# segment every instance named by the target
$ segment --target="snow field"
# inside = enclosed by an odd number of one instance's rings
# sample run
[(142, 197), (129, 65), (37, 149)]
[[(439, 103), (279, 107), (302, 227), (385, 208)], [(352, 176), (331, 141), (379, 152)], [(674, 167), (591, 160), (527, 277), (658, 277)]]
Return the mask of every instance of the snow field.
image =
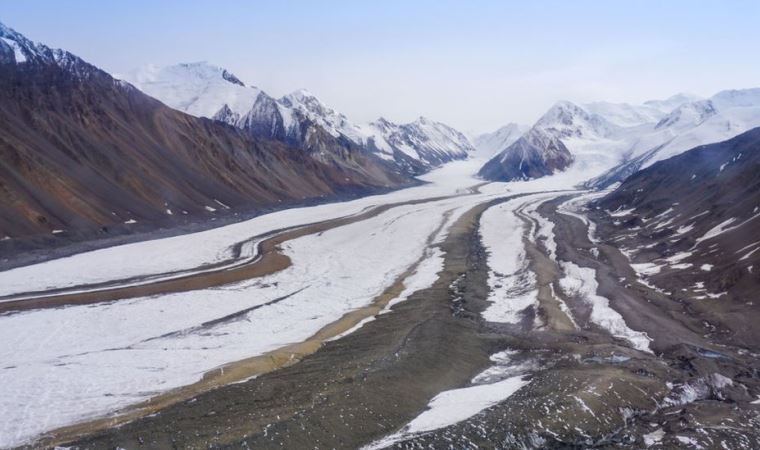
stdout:
[[(371, 196), (347, 202), (333, 203), (310, 207), (289, 209), (261, 216), (242, 222), (200, 232), (149, 241), (138, 242), (92, 251), (33, 265), (0, 272), (0, 296), (72, 287), (140, 277), (152, 277), (156, 279), (172, 278), (170, 273), (180, 271), (201, 272), (204, 265), (228, 261), (231, 265), (240, 261), (231, 259), (231, 247), (238, 242), (288, 226), (296, 226), (358, 214), (376, 205), (456, 194), (460, 190), (481, 183), (469, 175), (475, 163), (471, 161), (462, 161), (445, 166), (422, 177), (428, 184), (377, 196)], [(256, 245), (245, 245), (240, 260), (255, 257)]]
[[(448, 227), (464, 212), (488, 197), (485, 193), (393, 208), (373, 218), (284, 243), (281, 247), (294, 263), (288, 268), (273, 275), (212, 289), (90, 305), (28, 311), (0, 317), (1, 357), (5, 368), (0, 373), (0, 413), (5, 418), (0, 425), (0, 446), (20, 445), (45, 431), (107, 414), (170, 389), (197, 382), (205, 372), (228, 363), (264, 353), (308, 338), (321, 328), (350, 311), (368, 305), (416, 261), (422, 259), (416, 270), (404, 280), (405, 290), (394, 303), (433, 283), (442, 264), (442, 251), (427, 244), (428, 236), (437, 231), (434, 243), (442, 241)], [(454, 188), (428, 186), (416, 192), (427, 196), (431, 191), (450, 192), (478, 181), (466, 177), (447, 177), (462, 184)], [(78, 256), (91, 264), (106, 264), (100, 256), (85, 254)], [(220, 242), (236, 238), (228, 228), (220, 233)], [(51, 272), (48, 263), (30, 267), (42, 274)], [(396, 202), (400, 195), (393, 192), (387, 202)], [(299, 216), (311, 222), (314, 218)], [(322, 205), (333, 210), (335, 205)]]
[[(573, 177), (558, 176), (518, 183), (493, 183), (480, 187), (481, 193), (392, 208), (376, 217), (284, 243), (281, 247), (294, 263), (289, 268), (269, 276), (217, 288), (107, 303), (28, 311), (0, 317), (0, 356), (5, 364), (0, 372), (0, 446), (20, 445), (52, 429), (108, 414), (176, 387), (192, 384), (209, 370), (304, 340), (351, 310), (368, 305), (413, 264), (420, 263), (404, 281), (405, 289), (393, 304), (434, 283), (445, 256), (438, 247), (457, 218), (476, 204), (503, 196), (572, 187)], [(159, 277), (176, 270), (201, 270), (209, 263), (229, 260), (230, 245), (275, 229), (355, 214), (375, 205), (464, 193), (481, 181), (471, 177), (483, 161), (471, 160), (450, 164), (424, 177), (430, 184), (348, 202), (287, 210), (200, 233), (114, 247), (0, 273), (0, 286), (4, 294), (145, 276)], [(523, 203), (514, 201), (484, 215), (484, 240), (488, 249), (495, 249), (488, 262), (495, 265), (488, 283), (496, 287), (496, 273), (513, 276), (520, 268), (522, 226), (513, 213)], [(503, 393), (520, 383), (517, 378), (493, 388), (481, 387), (472, 392), (485, 403), (493, 401), (496, 390)], [(491, 313), (509, 321), (515, 311), (493, 309)], [(246, 258), (252, 257), (255, 245), (247, 245)], [(436, 231), (431, 247), (426, 239)], [(438, 401), (445, 405), (449, 397), (449, 393)], [(547, 200), (558, 194), (540, 194)]]
[(597, 294), (598, 286), (596, 279), (596, 271), (591, 268), (581, 267), (571, 262), (560, 261), (560, 265), (564, 273), (564, 277), (559, 282), (562, 289), (567, 295), (580, 297), (584, 301), (591, 306), (591, 313), (590, 320), (597, 325), (606, 330), (613, 336), (625, 339), (631, 343), (638, 350), (650, 352), (649, 345), (651, 339), (643, 332), (639, 332), (629, 328), (620, 314), (610, 307), (608, 299)]

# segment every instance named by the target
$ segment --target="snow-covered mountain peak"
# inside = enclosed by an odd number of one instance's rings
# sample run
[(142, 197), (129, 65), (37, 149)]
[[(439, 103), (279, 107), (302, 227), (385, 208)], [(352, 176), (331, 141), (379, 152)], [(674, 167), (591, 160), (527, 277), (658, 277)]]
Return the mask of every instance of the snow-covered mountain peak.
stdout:
[(28, 51), (32, 50), (36, 50), (37, 44), (35, 44), (24, 36), (16, 31), (0, 22), (0, 37), (5, 44), (11, 45), (10, 42), (15, 43), (18, 48), (22, 48)]
[(569, 101), (560, 101), (556, 103), (537, 121), (536, 126), (544, 128), (553, 127), (563, 125), (567, 126), (572, 125), (579, 120), (587, 121), (590, 120), (589, 114), (579, 106)]
[(283, 96), (279, 99), (280, 103), (293, 108), (301, 108), (318, 113), (327, 112), (335, 112), (324, 104), (312, 93), (308, 89), (301, 88)]
[(512, 132), (522, 130), (526, 132), (528, 127), (526, 125), (520, 124), (513, 122), (511, 122), (506, 125), (503, 126), (496, 130), (496, 133), (501, 133)]
[(380, 133), (384, 135), (388, 135), (394, 130), (398, 129), (399, 125), (395, 123), (390, 121), (383, 117), (381, 117), (368, 125), (368, 127), (375, 129)]
[(727, 90), (718, 93), (711, 97), (713, 104), (720, 109), (738, 107), (760, 107), (760, 88), (751, 88), (749, 89)]
[(21, 34), (6, 26), (0, 22), (0, 62), (11, 62), (19, 64), (25, 63), (31, 59), (36, 58), (41, 58), (43, 52), (47, 51), (51, 57), (52, 52), (46, 47), (34, 43)]
[(171, 77), (179, 79), (183, 79), (192, 78), (209, 82), (217, 82), (222, 81), (245, 88), (245, 84), (237, 77), (226, 69), (210, 64), (204, 60), (199, 62), (181, 63), (175, 65), (162, 67), (151, 64), (145, 66), (130, 73), (129, 77), (139, 83), (147, 83), (162, 80), (169, 81), (167, 78)]
[(556, 103), (517, 141), (492, 158), (480, 174), (491, 179), (520, 179), (527, 174), (511, 166), (523, 163), (528, 154), (532, 162), (531, 169), (536, 174), (553, 173), (561, 164), (552, 168), (541, 162), (563, 153), (563, 146), (572, 157), (573, 168), (590, 177), (589, 186), (606, 186), (624, 179), (642, 168), (700, 145), (721, 141), (760, 125), (760, 89), (721, 91), (709, 99), (702, 99), (694, 95), (680, 93), (663, 100), (650, 100), (639, 106), (623, 103), (595, 102), (580, 106), (566, 101)]
[(294, 101), (300, 102), (313, 101), (319, 101), (317, 97), (312, 92), (305, 88), (300, 88), (284, 96), (284, 98), (290, 99)]
[(544, 115), (545, 116), (550, 116), (553, 114), (561, 114), (565, 113), (572, 114), (583, 114), (585, 111), (578, 105), (572, 102), (565, 100), (561, 100), (554, 103)]
[(183, 63), (179, 64), (178, 66), (188, 71), (196, 72), (198, 76), (210, 79), (220, 76), (225, 80), (233, 84), (244, 86), (246, 85), (233, 74), (225, 69), (211, 64), (206, 61), (199, 61), (201, 62)]
[(90, 64), (73, 54), (61, 49), (52, 49), (41, 43), (35, 43), (20, 33), (0, 23), (0, 63), (55, 65), (62, 69), (82, 78), (90, 76), (95, 73), (100, 72), (98, 68)]
[(0, 48), (2, 57), (2, 61), (8, 60), (9, 63), (12, 54), (13, 60), (16, 64), (25, 63), (28, 59), (23, 45), (21, 45), (17, 40), (10, 38), (7, 34), (0, 37)]
[(157, 98), (170, 106), (195, 116), (212, 118), (226, 105), (233, 114), (241, 116), (249, 111), (261, 91), (254, 87), (247, 87), (234, 74), (223, 68), (204, 62), (191, 62), (162, 67), (149, 65), (126, 74), (124, 79), (146, 93)]
[(507, 148), (523, 135), (530, 127), (515, 123), (509, 123), (493, 132), (483, 134), (476, 136), (472, 139), (473, 143), (477, 150), (475, 156), (483, 158), (490, 158), (498, 152)]
[(644, 105), (658, 109), (664, 113), (668, 113), (671, 111), (684, 104), (702, 100), (703, 98), (694, 94), (684, 93), (678, 93), (665, 99), (655, 99), (644, 102)]
[(352, 126), (344, 115), (327, 106), (319, 100), (316, 96), (306, 89), (300, 89), (282, 97), (279, 102), (285, 106), (300, 111), (312, 120), (324, 126), (334, 135), (339, 132), (344, 128)]
[(676, 128), (680, 129), (693, 127), (700, 124), (710, 117), (718, 114), (715, 106), (711, 100), (700, 100), (694, 102), (686, 103), (679, 106), (672, 111), (656, 124), (655, 129), (661, 129), (666, 127), (671, 128)]
[(429, 150), (440, 152), (442, 154), (454, 154), (464, 157), (469, 153), (473, 153), (475, 149), (464, 134), (442, 123), (431, 120), (421, 116), (416, 121), (406, 125), (401, 126), (407, 130), (409, 139), (413, 142), (420, 144), (425, 143)]
[(378, 119), (371, 123), (374, 125), (386, 127), (387, 126), (395, 125), (395, 124), (384, 117), (379, 117)]
[[(434, 121), (427, 118), (423, 116), (419, 116), (415, 121), (405, 125), (405, 126), (418, 128), (423, 129), (438, 130), (442, 132), (460, 134), (462, 134), (448, 126), (439, 122)], [(464, 137), (464, 135), (461, 136)]]
[(578, 138), (600, 138), (605, 137), (615, 131), (617, 127), (602, 117), (598, 115), (590, 113), (581, 107), (568, 101), (560, 101), (553, 106), (538, 120), (533, 127), (556, 133), (558, 137), (565, 138), (575, 137)]
[(583, 108), (592, 114), (602, 117), (606, 120), (615, 125), (622, 128), (633, 127), (649, 124), (657, 123), (669, 111), (663, 111), (653, 106), (645, 105), (635, 105), (627, 103), (618, 103), (600, 101), (584, 104)]
[(305, 116), (310, 120), (321, 126), (332, 135), (336, 137), (343, 135), (355, 142), (360, 141), (364, 136), (362, 132), (357, 125), (348, 120), (346, 116), (322, 103), (315, 95), (305, 89), (300, 89), (284, 96), (278, 100), (279, 104), (285, 107), (299, 112)]

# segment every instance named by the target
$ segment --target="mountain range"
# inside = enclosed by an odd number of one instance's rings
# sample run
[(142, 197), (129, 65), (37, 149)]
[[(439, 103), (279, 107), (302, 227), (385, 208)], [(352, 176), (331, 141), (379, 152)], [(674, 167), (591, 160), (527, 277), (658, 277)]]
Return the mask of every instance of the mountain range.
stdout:
[(481, 168), (480, 175), (486, 179), (504, 181), (535, 178), (564, 170), (575, 170), (582, 173), (588, 187), (605, 187), (621, 181), (641, 169), (700, 145), (722, 141), (760, 125), (760, 89), (722, 91), (707, 99), (685, 94), (679, 94), (664, 100), (651, 101), (636, 105), (601, 102), (579, 105), (565, 101), (556, 103), (520, 138), (504, 148)]
[[(126, 82), (117, 79), (71, 53), (35, 43), (4, 25), (0, 25), (0, 238), (6, 246), (22, 246), (23, 238), (60, 239), (81, 234), (88, 238), (136, 229), (148, 223), (158, 226), (180, 223), (197, 216), (213, 216), (234, 210), (250, 212), (407, 185), (415, 182), (393, 164), (350, 142), (335, 137), (317, 127), (304, 126), (311, 154), (278, 140), (268, 139), (219, 121), (201, 118), (170, 108)], [(239, 83), (231, 74), (219, 74), (231, 87)]]
[(303, 88), (276, 99), (257, 87), (247, 86), (227, 70), (202, 62), (161, 67), (149, 66), (127, 73), (123, 78), (144, 92), (160, 100), (171, 107), (195, 116), (211, 118), (232, 125), (252, 135), (278, 140), (308, 151), (319, 159), (326, 149), (353, 146), (357, 146), (396, 166), (399, 171), (408, 175), (417, 175), (445, 162), (465, 158), (476, 149), (463, 134), (444, 124), (422, 117), (409, 124), (397, 124), (382, 118), (368, 124), (354, 123), (344, 115), (325, 105), (314, 95)]
[(316, 96), (303, 88), (276, 99), (257, 87), (248, 85), (230, 71), (204, 62), (178, 64), (165, 67), (148, 66), (115, 77), (68, 52), (38, 44), (0, 23), (0, 114), (4, 117), (0, 126), (0, 239), (39, 237), (49, 243), (52, 237), (130, 232), (144, 226), (169, 226), (202, 216), (258, 211), (415, 184), (414, 177), (446, 162), (470, 158), (490, 158), (478, 173), (485, 180), (510, 181), (536, 178), (564, 171), (575, 171), (588, 188), (601, 188), (620, 182), (638, 171), (697, 146), (722, 141), (760, 125), (760, 89), (726, 90), (706, 99), (685, 93), (637, 104), (598, 102), (579, 105), (563, 100), (554, 105), (530, 127), (513, 123), (470, 139), (456, 129), (424, 117), (403, 125), (381, 118), (369, 123), (357, 123), (320, 101)]

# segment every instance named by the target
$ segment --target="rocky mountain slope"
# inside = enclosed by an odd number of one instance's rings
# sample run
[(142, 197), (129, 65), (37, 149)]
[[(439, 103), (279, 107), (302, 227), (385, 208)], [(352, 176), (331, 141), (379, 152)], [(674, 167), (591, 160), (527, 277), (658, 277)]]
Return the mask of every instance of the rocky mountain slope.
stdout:
[(196, 116), (212, 118), (240, 128), (255, 136), (262, 136), (279, 140), (306, 150), (315, 157), (350, 146), (358, 146), (393, 164), (401, 172), (412, 175), (420, 174), (439, 164), (453, 160), (466, 158), (475, 149), (464, 135), (446, 125), (423, 118), (408, 124), (396, 124), (383, 119), (367, 124), (359, 124), (351, 121), (344, 115), (325, 105), (309, 91), (302, 89), (276, 99), (256, 87), (245, 86), (239, 79), (225, 70), (203, 62), (159, 68), (150, 66), (128, 73), (122, 77), (145, 92), (172, 107)]
[(523, 180), (545, 176), (564, 169), (570, 165), (574, 160), (573, 156), (561, 140), (539, 128), (533, 128), (524, 135), (520, 137), (503, 152), (490, 160), (480, 169), (479, 176), (487, 179), (498, 180), (502, 179), (511, 180)]
[[(346, 145), (328, 158), (314, 158), (288, 147), (285, 143), (254, 137), (233, 126), (176, 111), (68, 52), (36, 44), (7, 27), (0, 25), (0, 238), (5, 246), (13, 245), (30, 236), (63, 238), (76, 234), (114, 233), (149, 223), (163, 225), (175, 223), (187, 217), (216, 215), (231, 210), (252, 211), (321, 198), (401, 185), (411, 181), (386, 162), (356, 146)], [(222, 71), (219, 75), (231, 86), (240, 86), (234, 76)], [(209, 106), (197, 103), (193, 112)]]
[(760, 127), (726, 141), (702, 146), (652, 165), (631, 176), (618, 188), (598, 202), (595, 217), (599, 225), (599, 235), (624, 250), (640, 277), (678, 302), (686, 302), (706, 323), (733, 322), (733, 328), (743, 330), (731, 338), (743, 346), (760, 338), (754, 325), (756, 289), (760, 267)]
[[(619, 104), (600, 102), (580, 106), (567, 102), (559, 102), (538, 120), (529, 132), (533, 134), (546, 135), (542, 140), (548, 147), (539, 146), (533, 149), (533, 153), (547, 152), (547, 158), (535, 157), (533, 161), (551, 160), (550, 155), (555, 152), (556, 140), (561, 141), (572, 156), (573, 165), (533, 167), (529, 172), (540, 175), (550, 174), (558, 170), (572, 169), (582, 171), (588, 186), (605, 187), (622, 180), (639, 170), (659, 161), (679, 154), (696, 146), (725, 140), (760, 125), (760, 89), (722, 91), (707, 100), (684, 94), (679, 94), (668, 99), (650, 101), (640, 105)], [(481, 176), (493, 180), (523, 179), (530, 176), (510, 165), (515, 161), (519, 164), (524, 146), (513, 144), (494, 157), (481, 172)]]

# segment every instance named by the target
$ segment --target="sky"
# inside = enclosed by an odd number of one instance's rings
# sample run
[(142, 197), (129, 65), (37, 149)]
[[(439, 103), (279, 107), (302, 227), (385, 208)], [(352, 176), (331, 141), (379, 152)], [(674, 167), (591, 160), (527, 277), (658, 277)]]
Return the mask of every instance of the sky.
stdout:
[(302, 87), (358, 123), (381, 117), (404, 123), (422, 115), (472, 133), (491, 131), (509, 122), (532, 123), (558, 99), (582, 103), (599, 100), (637, 103), (682, 92), (708, 96), (722, 89), (760, 87), (760, 59), (756, 56), (760, 37), (760, 1), (519, 1), (327, 1), (259, 1), (140, 0), (120, 1), (0, 0), (0, 21), (35, 41), (67, 50), (112, 73), (122, 73), (147, 64), (169, 65), (181, 62), (205, 61), (226, 68), (244, 81), (277, 97)]

